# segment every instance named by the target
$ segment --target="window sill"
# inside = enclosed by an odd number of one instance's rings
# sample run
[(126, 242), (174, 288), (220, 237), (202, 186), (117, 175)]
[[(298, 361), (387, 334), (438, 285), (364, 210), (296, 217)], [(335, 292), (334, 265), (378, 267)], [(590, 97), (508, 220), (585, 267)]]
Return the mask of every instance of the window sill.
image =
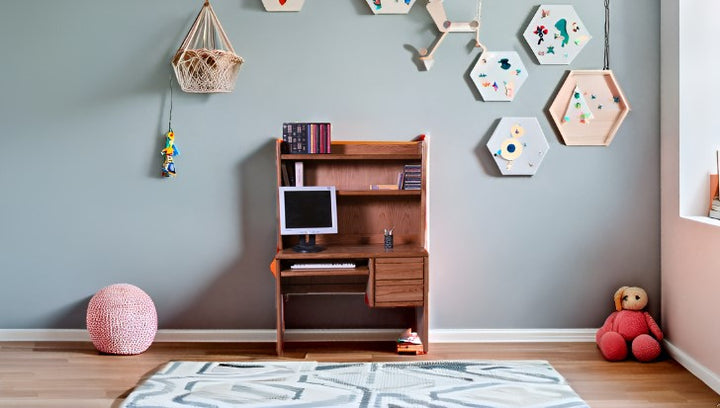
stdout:
[(716, 226), (720, 227), (720, 220), (705, 216), (681, 216), (681, 218), (687, 219), (696, 222), (709, 225)]

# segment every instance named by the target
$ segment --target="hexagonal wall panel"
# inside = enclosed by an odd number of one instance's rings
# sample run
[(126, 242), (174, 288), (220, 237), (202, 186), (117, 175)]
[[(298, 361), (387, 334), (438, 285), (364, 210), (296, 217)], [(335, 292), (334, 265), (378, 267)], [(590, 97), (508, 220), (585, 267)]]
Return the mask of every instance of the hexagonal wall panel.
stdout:
[(480, 55), (470, 74), (471, 79), (480, 93), (484, 101), (512, 101), (519, 90), (527, 78), (528, 74), (524, 65), (517, 52), (511, 51), (503, 51), (499, 52), (491, 51), (487, 51)]
[(534, 175), (549, 149), (549, 145), (541, 128), (536, 118), (532, 117), (506, 117), (501, 119), (487, 144), (487, 148), (493, 156), (500, 171), (503, 175)]
[(606, 146), (610, 144), (622, 122), (630, 111), (630, 106), (611, 70), (575, 70), (569, 72), (549, 109), (551, 117), (563, 140), (566, 145), (587, 145)]
[(541, 5), (522, 35), (540, 64), (570, 64), (592, 37), (571, 5)]
[(407, 14), (410, 10), (414, 4), (416, 0), (366, 0), (367, 4), (371, 9), (374, 14)]
[(268, 12), (296, 12), (301, 10), (303, 6), (305, 0), (262, 0), (263, 5)]

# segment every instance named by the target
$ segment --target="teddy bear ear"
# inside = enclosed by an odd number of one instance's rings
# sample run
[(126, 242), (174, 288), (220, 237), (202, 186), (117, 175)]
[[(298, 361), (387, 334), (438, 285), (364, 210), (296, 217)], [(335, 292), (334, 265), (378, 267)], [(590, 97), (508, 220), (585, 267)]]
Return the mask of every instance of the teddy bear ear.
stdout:
[(630, 288), (628, 286), (624, 286), (620, 288), (615, 292), (614, 299), (615, 307), (617, 311), (621, 311), (622, 309), (622, 298), (626, 289)]

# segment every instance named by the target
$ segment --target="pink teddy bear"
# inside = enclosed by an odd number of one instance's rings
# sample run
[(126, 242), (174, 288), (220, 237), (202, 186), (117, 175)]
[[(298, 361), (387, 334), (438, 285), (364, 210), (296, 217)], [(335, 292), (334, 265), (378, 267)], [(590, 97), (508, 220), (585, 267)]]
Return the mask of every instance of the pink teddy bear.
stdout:
[(661, 352), (660, 342), (663, 338), (663, 333), (648, 311), (643, 311), (648, 301), (648, 296), (642, 288), (624, 286), (617, 290), (614, 296), (616, 311), (611, 314), (596, 334), (596, 341), (602, 355), (607, 361), (621, 361), (627, 357), (629, 345), (633, 356), (641, 362), (650, 362), (659, 356)]

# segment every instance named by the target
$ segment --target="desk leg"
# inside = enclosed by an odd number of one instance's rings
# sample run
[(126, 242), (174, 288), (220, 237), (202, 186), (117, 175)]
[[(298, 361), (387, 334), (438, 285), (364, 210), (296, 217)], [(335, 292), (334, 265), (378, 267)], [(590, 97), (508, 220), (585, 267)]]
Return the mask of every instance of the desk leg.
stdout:
[[(276, 304), (276, 328), (277, 332), (276, 345), (276, 351), (278, 356), (283, 355), (284, 341), (284, 333), (285, 329), (284, 318), (284, 299), (282, 294), (281, 281), (280, 277), (276, 275), (276, 286), (275, 290)], [(279, 271), (279, 261), (275, 259), (275, 270)]]
[(416, 318), (417, 331), (426, 353), (429, 351), (429, 305), (428, 307), (429, 299), (428, 293), (429, 283), (428, 277), (429, 279), (428, 267), (429, 263), (427, 257), (424, 258), (424, 273), (423, 306), (417, 307), (415, 312)]
[(416, 325), (419, 338), (422, 342), (425, 353), (429, 352), (428, 326), (428, 312), (427, 305), (419, 307), (416, 308)]

